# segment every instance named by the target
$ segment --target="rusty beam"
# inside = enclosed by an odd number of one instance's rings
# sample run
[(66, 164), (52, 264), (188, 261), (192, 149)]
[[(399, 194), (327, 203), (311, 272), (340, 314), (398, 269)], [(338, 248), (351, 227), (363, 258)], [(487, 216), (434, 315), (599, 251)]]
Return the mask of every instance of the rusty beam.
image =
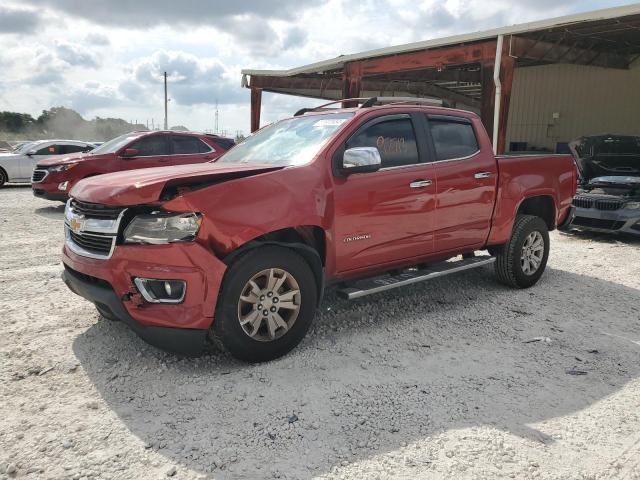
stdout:
[(431, 68), (443, 69), (448, 65), (458, 65), (476, 63), (493, 59), (495, 55), (495, 40), (479, 43), (406, 53), (386, 57), (369, 59), (353, 63), (362, 63), (362, 75), (367, 76), (396, 72), (417, 70)]
[(510, 101), (512, 89), (515, 64), (515, 59), (505, 51), (502, 56), (501, 63), (501, 70), (502, 96), (500, 107), (500, 118), (498, 128), (497, 154), (504, 154), (506, 147), (506, 138)]
[(262, 89), (251, 86), (251, 132), (254, 132), (260, 128), (261, 101), (262, 97)]
[(490, 138), (492, 137), (493, 127), (494, 108), (495, 98), (495, 86), (493, 80), (493, 70), (494, 66), (493, 62), (486, 62), (481, 65), (482, 83), (481, 105), (480, 112), (481, 119)]
[[(343, 83), (342, 88), (342, 99), (351, 98), (356, 98), (360, 97), (362, 82), (362, 68), (361, 61), (345, 64), (342, 79)], [(342, 102), (342, 107), (344, 108), (357, 107), (357, 103), (351, 102)]]
[(536, 42), (536, 40), (522, 37), (513, 36), (511, 42), (511, 54), (516, 57), (552, 63), (563, 63), (588, 64), (609, 68), (627, 69), (629, 64), (629, 59), (625, 56), (616, 53), (604, 52), (598, 52), (596, 57), (585, 59), (585, 53), (584, 49), (561, 44), (554, 44), (546, 42)]

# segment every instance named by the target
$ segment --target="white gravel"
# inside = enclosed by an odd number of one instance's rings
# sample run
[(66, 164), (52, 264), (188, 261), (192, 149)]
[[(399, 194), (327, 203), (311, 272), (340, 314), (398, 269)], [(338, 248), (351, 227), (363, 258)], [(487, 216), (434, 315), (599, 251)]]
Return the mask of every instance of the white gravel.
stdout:
[(552, 252), (547, 272), (535, 288), (519, 291), (498, 286), (488, 268), (349, 303), (329, 294), (309, 336), (292, 354), (272, 363), (250, 366), (221, 355), (189, 360), (166, 354), (143, 343), (123, 324), (100, 319), (92, 305), (69, 292), (60, 280), (63, 206), (33, 198), (29, 187), (0, 189), (0, 478), (147, 479), (382, 478), (560, 478), (565, 479), (640, 478), (640, 241), (583, 234), (574, 238), (552, 233)]

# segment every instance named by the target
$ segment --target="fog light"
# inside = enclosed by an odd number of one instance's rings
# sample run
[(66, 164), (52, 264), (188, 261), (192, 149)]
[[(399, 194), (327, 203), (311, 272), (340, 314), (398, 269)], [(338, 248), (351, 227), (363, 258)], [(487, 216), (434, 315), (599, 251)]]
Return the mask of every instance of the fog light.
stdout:
[(144, 278), (135, 278), (134, 282), (136, 286), (145, 300), (150, 303), (165, 303), (174, 304), (181, 303), (184, 299), (186, 291), (186, 282), (181, 280), (152, 279)]
[(67, 189), (68, 185), (68, 181), (67, 181), (60, 183), (58, 186), (58, 190), (63, 191), (65, 191)]

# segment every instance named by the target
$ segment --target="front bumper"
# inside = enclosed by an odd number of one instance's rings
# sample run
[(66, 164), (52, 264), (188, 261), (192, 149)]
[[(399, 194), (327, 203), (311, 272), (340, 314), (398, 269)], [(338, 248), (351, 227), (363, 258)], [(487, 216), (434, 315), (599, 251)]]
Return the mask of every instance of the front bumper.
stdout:
[[(34, 196), (48, 200), (59, 201), (65, 201), (69, 198), (68, 193), (73, 185), (73, 182), (68, 177), (65, 172), (49, 172), (42, 180), (36, 182), (32, 181), (32, 188)], [(61, 190), (57, 187), (64, 182), (68, 182), (65, 190)], [(41, 167), (38, 171), (43, 171)]]
[[(76, 254), (65, 245), (63, 251), (64, 281), (73, 292), (98, 305), (111, 311), (113, 315), (129, 325), (138, 335), (149, 343), (165, 350), (192, 355), (201, 353), (205, 345), (206, 334), (212, 323), (219, 289), (226, 266), (209, 251), (197, 243), (177, 243), (168, 245), (117, 245), (110, 259), (93, 259)], [(180, 304), (150, 304), (143, 299), (133, 281), (135, 277), (181, 280), (186, 281), (186, 295)]]
[(618, 210), (612, 211), (599, 210), (594, 208), (584, 208), (575, 206), (573, 214), (569, 227), (608, 233), (623, 233), (635, 235), (640, 235), (640, 209), (628, 209), (622, 208)]

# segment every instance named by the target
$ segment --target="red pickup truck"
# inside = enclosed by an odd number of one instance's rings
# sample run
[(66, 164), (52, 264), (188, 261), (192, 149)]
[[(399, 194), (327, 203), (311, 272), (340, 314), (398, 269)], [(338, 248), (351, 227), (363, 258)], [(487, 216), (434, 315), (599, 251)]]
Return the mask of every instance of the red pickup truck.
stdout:
[(69, 156), (55, 156), (38, 162), (32, 176), (32, 189), (35, 196), (50, 200), (67, 202), (68, 193), (79, 180), (89, 177), (114, 172), (161, 166), (180, 165), (206, 162), (215, 159), (235, 145), (232, 139), (211, 135), (192, 132), (158, 131), (141, 131), (128, 133), (115, 138), (86, 153), (80, 153)]
[(103, 316), (124, 321), (151, 344), (180, 353), (197, 354), (209, 343), (219, 344), (236, 357), (249, 361), (266, 361), (287, 353), (303, 339), (312, 321), (326, 285), (337, 284), (339, 293), (350, 299), (493, 263), (500, 282), (523, 289), (536, 283), (544, 271), (549, 251), (549, 232), (566, 220), (576, 188), (577, 171), (571, 155), (494, 156), (488, 136), (478, 116), (470, 112), (416, 104), (381, 104), (368, 100), (362, 107), (300, 112), (295, 116), (267, 126), (212, 163), (118, 173), (82, 180), (73, 189), (65, 213), (64, 279), (71, 290), (94, 303)]

